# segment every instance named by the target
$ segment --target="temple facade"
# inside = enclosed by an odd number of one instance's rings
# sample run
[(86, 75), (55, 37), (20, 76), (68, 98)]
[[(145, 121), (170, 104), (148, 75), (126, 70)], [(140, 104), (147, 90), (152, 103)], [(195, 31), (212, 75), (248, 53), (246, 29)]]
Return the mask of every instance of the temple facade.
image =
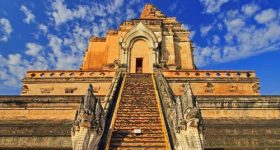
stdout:
[(109, 30), (104, 37), (90, 37), (80, 70), (51, 70), (27, 71), (26, 75), (22, 82), (21, 96), (0, 96), (0, 148), (19, 149), (73, 149), (77, 150), (98, 149), (172, 149), (176, 150), (193, 149), (280, 149), (280, 96), (260, 96), (260, 82), (254, 71), (218, 70), (199, 70), (195, 65), (193, 56), (194, 48), (189, 37), (190, 31), (186, 29), (173, 17), (166, 16), (156, 7), (150, 4), (146, 4), (139, 18), (126, 21), (120, 24), (118, 30)]

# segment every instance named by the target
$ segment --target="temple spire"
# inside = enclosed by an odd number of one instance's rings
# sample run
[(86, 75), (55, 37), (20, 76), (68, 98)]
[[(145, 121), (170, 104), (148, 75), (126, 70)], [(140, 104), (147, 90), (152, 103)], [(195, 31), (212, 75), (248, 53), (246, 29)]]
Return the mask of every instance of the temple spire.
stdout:
[(157, 19), (166, 18), (166, 16), (155, 6), (151, 4), (147, 3), (144, 8), (141, 14), (140, 19)]

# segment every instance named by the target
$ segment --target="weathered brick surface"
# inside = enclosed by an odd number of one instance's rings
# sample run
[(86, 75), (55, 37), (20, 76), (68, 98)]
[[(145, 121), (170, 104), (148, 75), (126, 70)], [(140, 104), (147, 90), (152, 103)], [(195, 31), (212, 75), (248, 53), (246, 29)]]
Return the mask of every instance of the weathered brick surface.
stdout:
[(201, 108), (202, 115), (204, 119), (219, 119), (223, 118), (230, 119), (228, 118), (235, 119), (279, 119), (280, 117), (280, 96), (197, 96), (196, 99), (199, 105), (200, 110)]
[(205, 131), (204, 133), (205, 137), (205, 148), (215, 148), (236, 149), (280, 149), (280, 119), (267, 120), (257, 119), (259, 120), (247, 119), (204, 119)]
[(0, 123), (0, 149), (6, 148), (21, 149), (42, 149), (46, 148), (57, 149), (70, 149), (71, 147), (70, 130), (72, 126), (72, 120), (62, 120), (58, 121), (48, 120), (23, 120), (25, 121), (16, 120), (3, 121), (3, 119)]

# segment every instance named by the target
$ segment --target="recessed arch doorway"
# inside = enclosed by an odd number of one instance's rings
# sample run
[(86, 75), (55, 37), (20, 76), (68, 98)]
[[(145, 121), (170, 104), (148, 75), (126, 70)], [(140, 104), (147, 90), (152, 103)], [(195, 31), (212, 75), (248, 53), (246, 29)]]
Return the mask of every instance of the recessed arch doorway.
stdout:
[(129, 67), (129, 72), (132, 73), (152, 73), (153, 71), (153, 63), (151, 59), (152, 51), (154, 51), (150, 49), (148, 44), (145, 40), (141, 39), (139, 39), (134, 41), (130, 50)]
[(159, 64), (159, 55), (158, 44), (159, 42), (155, 34), (147, 27), (141, 22), (139, 22), (139, 23), (127, 32), (124, 37), (120, 39), (121, 53), (120, 51), (121, 69), (122, 69), (128, 72), (133, 73), (139, 72), (146, 73), (153, 73), (153, 66)]

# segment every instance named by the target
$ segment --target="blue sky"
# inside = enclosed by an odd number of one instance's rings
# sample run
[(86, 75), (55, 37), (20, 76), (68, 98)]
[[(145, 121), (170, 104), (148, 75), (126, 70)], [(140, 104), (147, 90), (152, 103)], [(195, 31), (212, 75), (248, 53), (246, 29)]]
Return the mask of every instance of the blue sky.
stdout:
[(146, 3), (151, 3), (157, 6), (166, 16), (174, 16), (188, 29), (192, 31), (191, 38), (195, 45), (195, 62), (199, 69), (216, 70), (255, 70), (261, 81), (261, 93), (268, 95), (280, 95), (280, 81), (279, 77), (280, 71), (280, 1), (274, 0), (177, 0), (170, 1), (140, 0), (77, 0), (73, 1), (67, 0), (48, 0), (44, 1), (32, 0), (28, 1), (16, 0), (0, 0), (0, 95), (15, 94), (19, 94), (21, 86), (20, 80), (24, 77), (26, 70), (47, 70), (78, 69), (81, 63), (84, 50), (85, 50), (89, 37), (96, 35), (102, 36), (110, 28), (116, 29), (120, 23), (128, 19), (137, 18)]

